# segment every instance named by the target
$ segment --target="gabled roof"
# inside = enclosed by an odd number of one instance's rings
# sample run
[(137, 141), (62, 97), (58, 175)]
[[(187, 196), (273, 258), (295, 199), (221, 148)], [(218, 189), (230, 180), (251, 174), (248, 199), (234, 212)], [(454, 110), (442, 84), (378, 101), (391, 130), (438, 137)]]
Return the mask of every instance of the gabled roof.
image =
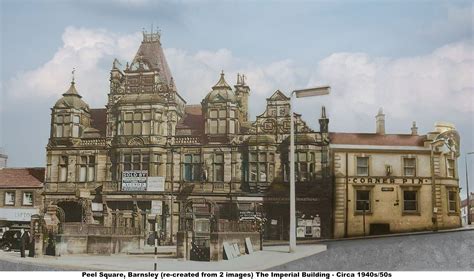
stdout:
[(405, 134), (387, 134), (363, 133), (330, 133), (330, 143), (333, 144), (363, 145), (398, 146), (416, 146), (423, 147), (426, 136), (415, 135)]
[(279, 90), (276, 90), (268, 99), (267, 97), (267, 101), (288, 101), (291, 99), (288, 97), (283, 93)]
[(45, 168), (5, 168), (0, 170), (0, 188), (6, 189), (13, 188), (42, 188), (43, 186), (45, 174)]

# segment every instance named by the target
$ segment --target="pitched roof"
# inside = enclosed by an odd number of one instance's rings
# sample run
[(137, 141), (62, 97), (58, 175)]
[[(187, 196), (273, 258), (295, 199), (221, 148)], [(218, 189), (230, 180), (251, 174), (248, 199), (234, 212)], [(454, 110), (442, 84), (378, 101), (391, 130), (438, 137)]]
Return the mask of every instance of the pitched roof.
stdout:
[(0, 188), (42, 188), (44, 180), (45, 174), (45, 168), (5, 168), (0, 170)]
[(106, 135), (106, 110), (105, 108), (102, 108), (98, 109), (90, 109), (91, 121), (91, 126), (99, 131), (100, 135), (103, 137), (107, 136)]
[(361, 145), (402, 146), (418, 146), (423, 147), (426, 136), (413, 135), (405, 134), (384, 134), (384, 135), (372, 133), (330, 133), (330, 140), (331, 144), (342, 144)]
[(170, 84), (172, 81), (172, 77), (170, 69), (168, 65), (161, 45), (159, 33), (153, 33), (149, 34), (144, 32), (143, 36), (143, 40), (138, 50), (132, 63), (137, 63), (141, 60), (146, 61), (150, 65), (151, 69), (158, 69), (160, 78), (163, 83)]
[(198, 134), (203, 134), (204, 132), (204, 118), (202, 113), (202, 109), (201, 105), (186, 105), (185, 108), (185, 114), (183, 118), (179, 121), (176, 128), (179, 129), (190, 129), (193, 135)]

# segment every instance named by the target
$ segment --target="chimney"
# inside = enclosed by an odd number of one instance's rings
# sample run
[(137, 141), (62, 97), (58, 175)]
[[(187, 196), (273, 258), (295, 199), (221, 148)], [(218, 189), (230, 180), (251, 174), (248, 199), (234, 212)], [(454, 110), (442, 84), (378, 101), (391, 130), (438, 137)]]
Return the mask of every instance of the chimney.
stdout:
[(414, 120), (412, 123), (411, 131), (411, 135), (418, 135), (418, 126), (417, 128), (416, 123)]
[(378, 113), (376, 116), (376, 133), (382, 135), (386, 134), (385, 133), (385, 116), (383, 113), (383, 109), (381, 108), (380, 107)]
[(322, 106), (321, 117), (319, 120), (320, 128), (320, 133), (328, 133), (328, 126), (329, 120), (326, 116), (325, 106)]

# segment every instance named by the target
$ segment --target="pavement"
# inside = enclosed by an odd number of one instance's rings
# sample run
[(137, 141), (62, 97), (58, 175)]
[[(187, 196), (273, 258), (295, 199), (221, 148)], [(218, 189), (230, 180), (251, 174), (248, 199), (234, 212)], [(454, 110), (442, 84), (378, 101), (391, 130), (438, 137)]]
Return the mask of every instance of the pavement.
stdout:
[(474, 271), (474, 260), (472, 256), (474, 249), (474, 230), (454, 230), (449, 232), (445, 231), (439, 233), (411, 234), (399, 235), (388, 237), (356, 239), (326, 242), (327, 251), (278, 266), (270, 268), (273, 270), (295, 271), (312, 270), (339, 271)]
[[(167, 256), (166, 250), (170, 247), (161, 247), (162, 251), (158, 260), (158, 271), (259, 271), (264, 270), (319, 253), (326, 251), (326, 245), (320, 244), (316, 245), (298, 245), (294, 253), (288, 253), (288, 246), (276, 246), (264, 247), (263, 251), (257, 251), (249, 255), (244, 255), (232, 260), (224, 260), (217, 262), (209, 262), (187, 261), (177, 259), (173, 256)], [(147, 253), (128, 255), (124, 254), (116, 255), (66, 255), (58, 257), (49, 256), (45, 256), (41, 258), (21, 258), (18, 252), (6, 252), (0, 251), (0, 270), (6, 270), (3, 266), (12, 266), (13, 263), (38, 266), (42, 270), (49, 268), (53, 270), (69, 270), (82, 271), (89, 270), (94, 271), (98, 270), (109, 271), (153, 271), (155, 261), (153, 255)], [(5, 264), (1, 265), (1, 262), (10, 264)]]

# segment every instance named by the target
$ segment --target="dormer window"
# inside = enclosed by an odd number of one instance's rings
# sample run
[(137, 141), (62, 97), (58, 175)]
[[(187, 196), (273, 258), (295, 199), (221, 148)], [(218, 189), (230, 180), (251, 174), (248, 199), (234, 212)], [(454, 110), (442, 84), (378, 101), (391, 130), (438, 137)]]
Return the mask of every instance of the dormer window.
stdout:
[(79, 137), (80, 135), (80, 116), (78, 115), (72, 115), (72, 118), (70, 115), (66, 114), (57, 114), (55, 120), (55, 137)]

